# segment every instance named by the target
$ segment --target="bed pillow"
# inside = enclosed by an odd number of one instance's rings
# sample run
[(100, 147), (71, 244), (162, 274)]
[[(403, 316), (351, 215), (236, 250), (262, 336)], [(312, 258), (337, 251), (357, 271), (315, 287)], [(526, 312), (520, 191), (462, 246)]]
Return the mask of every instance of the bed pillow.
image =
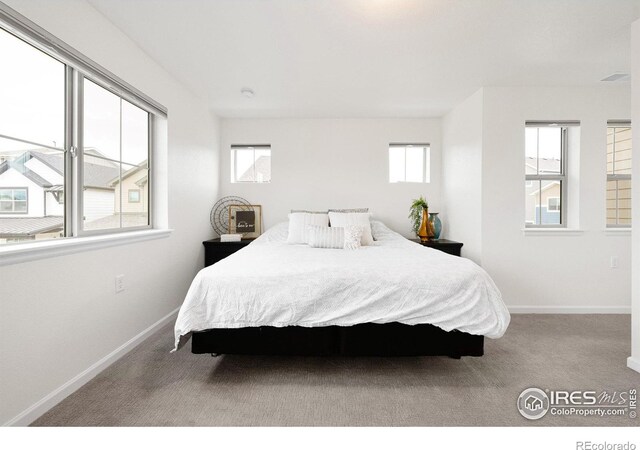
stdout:
[(291, 210), (290, 213), (300, 213), (319, 214), (328, 214), (328, 211), (319, 211), (301, 210)]
[(287, 241), (288, 244), (308, 244), (309, 237), (308, 230), (308, 226), (328, 226), (328, 214), (324, 213), (293, 212), (289, 214), (289, 227)]
[(349, 213), (365, 213), (369, 212), (369, 208), (351, 208), (349, 209), (329, 209), (328, 212)]
[(313, 226), (308, 226), (309, 240), (309, 246), (315, 248), (325, 248), (355, 250), (361, 247), (361, 239), (364, 227), (353, 225), (345, 228), (339, 227)]
[(310, 247), (317, 248), (327, 248), (342, 249), (345, 245), (345, 229), (340, 227), (316, 226), (308, 226), (308, 237), (309, 235), (308, 243)]
[(333, 212), (329, 211), (329, 219), (332, 227), (341, 227), (345, 228), (352, 225), (363, 226), (363, 230), (361, 240), (361, 245), (366, 246), (373, 245), (373, 239), (371, 231), (370, 216), (369, 212), (363, 213), (343, 213)]

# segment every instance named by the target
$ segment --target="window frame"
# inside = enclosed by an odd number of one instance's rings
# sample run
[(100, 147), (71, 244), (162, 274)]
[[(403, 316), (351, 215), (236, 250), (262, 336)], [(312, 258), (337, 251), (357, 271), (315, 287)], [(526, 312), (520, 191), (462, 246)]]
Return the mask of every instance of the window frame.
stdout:
[[(607, 169), (606, 171), (606, 181), (607, 185), (611, 181), (616, 181), (616, 199), (615, 197), (616, 224), (608, 224), (607, 211), (607, 207), (605, 203), (605, 229), (631, 229), (633, 222), (633, 217), (630, 224), (619, 224), (619, 200), (617, 191), (619, 181), (627, 181), (632, 182), (632, 174), (614, 174), (616, 173), (609, 174)], [(630, 128), (632, 134), (633, 132), (632, 124), (631, 120), (612, 120), (607, 122), (607, 130), (610, 128), (614, 128), (614, 135), (612, 160), (613, 172), (615, 172), (615, 128)], [(631, 156), (633, 161), (633, 142), (632, 140)], [(606, 194), (606, 186), (605, 188), (605, 196)]]
[[(560, 174), (548, 174), (540, 175), (537, 167), (537, 174), (525, 174), (525, 182), (529, 182), (540, 181), (540, 189), (542, 189), (541, 181), (560, 181), (560, 224), (555, 224), (529, 223), (525, 221), (525, 229), (562, 228), (567, 228), (567, 214), (568, 192), (567, 180), (568, 154), (568, 128), (572, 126), (579, 126), (580, 122), (537, 121), (527, 121), (524, 128), (537, 128), (538, 130), (536, 155), (539, 160), (539, 148), (540, 144), (539, 133), (539, 128), (553, 127), (557, 127), (561, 129), (561, 149)], [(541, 200), (539, 205), (541, 214), (542, 203)]]
[[(255, 166), (256, 160), (256, 150), (269, 150), (269, 157), (270, 167), (272, 161), (271, 144), (233, 144), (230, 146), (231, 158), (231, 168), (230, 182), (234, 184), (268, 184), (272, 182), (272, 177), (267, 181), (258, 181), (256, 175), (256, 170)], [(237, 154), (238, 150), (252, 150), (253, 154), (253, 181), (244, 181), (238, 180), (239, 176), (237, 172), (238, 168), (237, 159)]]
[[(0, 135), (2, 137), (58, 151), (63, 154), (64, 164), (64, 190), (63, 201), (65, 214), (64, 219), (64, 240), (76, 239), (80, 237), (111, 235), (156, 229), (154, 203), (155, 183), (153, 154), (158, 150), (153, 138), (158, 130), (158, 120), (166, 120), (168, 115), (167, 108), (146, 95), (23, 16), (4, 4), (0, 2), (0, 29), (40, 51), (64, 65), (65, 75), (64, 90), (64, 148), (57, 148), (33, 142), (26, 141), (17, 137)], [(147, 224), (143, 226), (97, 230), (83, 230), (83, 207), (84, 150), (83, 143), (83, 84), (85, 78), (104, 88), (148, 113), (148, 159), (147, 164), (148, 188)], [(120, 209), (124, 195), (120, 187)], [(22, 244), (2, 244), (2, 248)]]
[[(429, 184), (431, 181), (430, 170), (431, 160), (430, 162), (431, 145), (428, 143), (390, 143), (388, 146), (388, 182), (391, 184), (403, 184), (407, 183), (422, 184)], [(407, 148), (412, 148), (414, 147), (421, 147), (423, 150), (422, 181), (407, 181), (406, 170), (407, 172), (406, 152)], [(391, 150), (404, 148), (404, 179), (400, 181), (392, 181), (390, 172), (391, 168)]]
[(24, 190), (26, 194), (26, 211), (22, 212), (18, 211), (15, 211), (15, 201), (16, 203), (15, 197), (11, 200), (14, 210), (9, 212), (0, 210), (0, 215), (16, 215), (20, 214), (29, 215), (29, 188), (25, 186), (8, 186), (6, 187), (0, 187), (0, 191), (3, 190), (10, 190), (14, 191), (19, 190)]
[[(104, 80), (77, 72), (74, 76), (75, 110), (73, 114), (76, 119), (75, 126), (75, 141), (78, 145), (77, 157), (72, 158), (72, 167), (77, 183), (74, 187), (74, 200), (77, 205), (73, 212), (75, 215), (72, 226), (77, 236), (90, 236), (147, 230), (154, 228), (154, 224), (152, 207), (153, 203), (152, 199), (154, 182), (152, 170), (154, 147), (153, 142), (155, 119), (153, 112), (146, 108), (132, 101)], [(84, 126), (84, 83), (85, 79), (144, 110), (148, 113), (147, 131), (148, 147), (147, 173), (148, 179), (148, 210), (147, 215), (148, 221), (147, 225), (122, 228), (114, 228), (91, 230), (84, 229), (84, 197), (83, 193), (84, 181), (84, 138), (83, 134)], [(120, 179), (120, 209), (122, 210), (124, 196), (122, 190), (122, 179)], [(122, 164), (128, 164), (120, 158), (120, 178), (122, 175)], [(120, 225), (122, 225), (122, 217), (120, 217)]]

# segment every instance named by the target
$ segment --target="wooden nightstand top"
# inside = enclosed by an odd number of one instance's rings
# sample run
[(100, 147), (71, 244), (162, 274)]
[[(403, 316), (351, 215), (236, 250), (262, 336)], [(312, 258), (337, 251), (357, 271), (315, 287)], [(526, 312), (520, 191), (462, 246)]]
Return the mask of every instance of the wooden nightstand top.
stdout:
[(420, 244), (424, 246), (432, 248), (457, 256), (461, 256), (461, 249), (464, 244), (460, 242), (448, 240), (446, 239), (432, 240), (424, 242), (417, 238), (409, 240)]
[(204, 241), (203, 242), (204, 245), (211, 244), (219, 244), (223, 245), (228, 244), (248, 244), (254, 241), (255, 239), (256, 238), (244, 239), (237, 241), (221, 242), (219, 237), (214, 239), (212, 239)]

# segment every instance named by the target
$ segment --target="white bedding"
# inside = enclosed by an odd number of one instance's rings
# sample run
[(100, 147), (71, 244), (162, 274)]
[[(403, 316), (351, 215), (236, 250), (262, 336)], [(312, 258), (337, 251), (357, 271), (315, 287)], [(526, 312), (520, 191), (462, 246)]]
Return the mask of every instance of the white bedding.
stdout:
[(234, 328), (260, 326), (291, 326), (317, 327), (333, 325), (348, 326), (360, 323), (377, 323), (432, 324), (448, 331), (456, 329), (469, 333), (494, 338), (502, 337), (509, 323), (510, 316), (493, 281), (484, 270), (468, 259), (453, 256), (414, 243), (387, 228), (380, 222), (373, 221), (374, 245), (352, 250), (311, 248), (306, 245), (287, 245), (287, 223), (277, 224), (249, 245), (221, 261), (200, 271), (193, 281), (178, 315), (175, 327), (175, 350), (183, 346), (193, 332), (214, 328)]

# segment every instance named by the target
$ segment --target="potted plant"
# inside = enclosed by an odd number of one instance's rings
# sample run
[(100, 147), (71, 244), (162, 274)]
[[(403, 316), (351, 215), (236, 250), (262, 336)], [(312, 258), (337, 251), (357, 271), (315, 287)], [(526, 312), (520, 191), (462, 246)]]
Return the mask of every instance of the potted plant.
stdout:
[(414, 232), (423, 242), (434, 238), (435, 232), (432, 224), (429, 220), (428, 203), (421, 195), (418, 199), (414, 199), (411, 205), (409, 217), (412, 223), (412, 229)]

